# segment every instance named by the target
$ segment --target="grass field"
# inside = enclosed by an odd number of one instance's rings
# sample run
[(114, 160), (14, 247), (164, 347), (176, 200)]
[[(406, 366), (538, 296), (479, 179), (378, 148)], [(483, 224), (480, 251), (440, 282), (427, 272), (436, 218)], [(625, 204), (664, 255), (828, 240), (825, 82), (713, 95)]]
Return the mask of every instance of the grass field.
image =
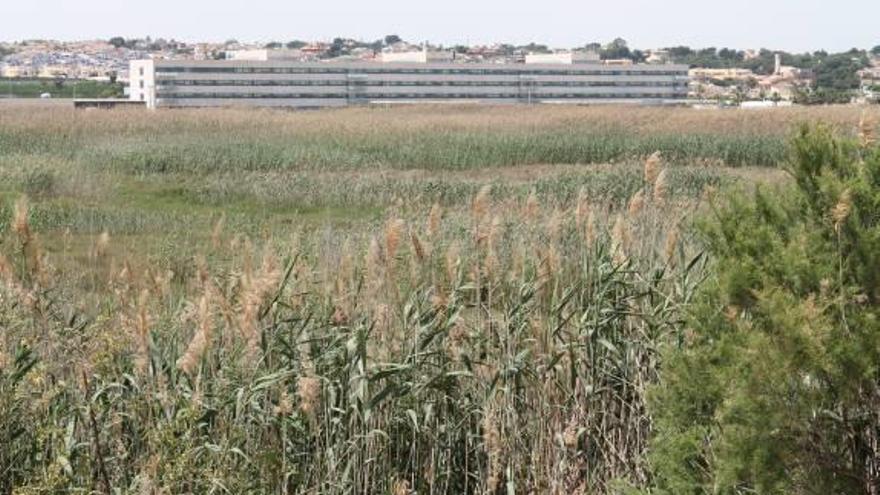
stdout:
[(51, 94), (53, 98), (119, 98), (123, 96), (123, 84), (119, 83), (100, 82), (87, 80), (64, 80), (59, 83), (50, 79), (18, 79), (0, 78), (0, 98), (6, 97), (11, 98), (38, 98), (45, 93)]
[(847, 107), (745, 111), (599, 107), (410, 107), (291, 112), (236, 109), (145, 112), (128, 110), (75, 112), (63, 107), (0, 103), (0, 274), (5, 282), (0, 340), (0, 426), (0, 494), (19, 486), (26, 494), (70, 490), (154, 493), (411, 493), (594, 493), (622, 486), (646, 487), (651, 477), (644, 455), (651, 429), (645, 390), (658, 379), (660, 346), (684, 338), (683, 311), (707, 272), (700, 242), (688, 227), (718, 193), (733, 188), (774, 187), (788, 180), (783, 168), (787, 139), (795, 123), (823, 120), (848, 136), (856, 133), (861, 111)]

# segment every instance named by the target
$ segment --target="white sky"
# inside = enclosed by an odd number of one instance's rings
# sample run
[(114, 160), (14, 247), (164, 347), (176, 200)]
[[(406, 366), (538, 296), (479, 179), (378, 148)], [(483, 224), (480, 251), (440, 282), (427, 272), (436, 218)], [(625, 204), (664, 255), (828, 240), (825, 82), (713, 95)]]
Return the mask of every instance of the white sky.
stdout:
[(800, 52), (821, 49), (836, 51), (880, 45), (880, 0), (643, 0), (597, 1), (551, 0), (520, 2), (497, 0), (295, 0), (63, 0), (0, 0), (0, 40), (43, 38), (68, 40), (79, 39), (152, 36), (191, 41), (221, 41), (232, 38), (248, 41), (328, 40), (335, 36), (372, 40), (394, 33), (407, 40), (447, 44), (504, 42), (523, 43), (534, 41), (557, 47), (579, 46), (592, 41), (606, 42), (618, 36), (627, 39), (632, 47), (647, 48), (677, 45), (781, 49)]

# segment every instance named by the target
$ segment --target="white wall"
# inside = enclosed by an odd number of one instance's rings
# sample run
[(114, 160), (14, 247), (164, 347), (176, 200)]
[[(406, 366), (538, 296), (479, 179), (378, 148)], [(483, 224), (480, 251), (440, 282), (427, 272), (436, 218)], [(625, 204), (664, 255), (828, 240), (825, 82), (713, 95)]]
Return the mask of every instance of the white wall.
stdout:
[(412, 51), (408, 52), (385, 52), (381, 53), (381, 61), (385, 63), (434, 63), (451, 62), (454, 58), (452, 52), (444, 51), (429, 52), (423, 51)]
[(145, 101), (148, 108), (155, 108), (155, 65), (153, 60), (134, 60), (130, 62), (129, 87), (129, 99), (136, 101)]
[(593, 52), (565, 52), (561, 53), (537, 54), (526, 54), (525, 63), (530, 64), (566, 64), (599, 62), (599, 55)]

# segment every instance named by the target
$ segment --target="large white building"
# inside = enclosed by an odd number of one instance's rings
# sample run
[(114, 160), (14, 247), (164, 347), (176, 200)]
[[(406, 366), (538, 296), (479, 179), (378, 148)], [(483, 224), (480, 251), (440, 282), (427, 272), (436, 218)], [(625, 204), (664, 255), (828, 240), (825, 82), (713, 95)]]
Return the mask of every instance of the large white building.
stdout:
[(446, 63), (454, 61), (454, 53), (450, 51), (435, 51), (422, 50), (418, 51), (410, 51), (398, 52), (388, 51), (380, 53), (380, 60), (384, 63)]
[(281, 60), (233, 60), (207, 61), (185, 60), (143, 60), (131, 62), (130, 98), (147, 102), (148, 107), (268, 106), (283, 107), (323, 107), (365, 104), (460, 102), (495, 103), (565, 103), (582, 104), (602, 102), (659, 104), (680, 102), (688, 96), (688, 67), (680, 65), (641, 65), (613, 66), (600, 63), (534, 63), (527, 64), (463, 63), (298, 62)]
[(599, 53), (588, 51), (575, 51), (573, 52), (541, 53), (527, 54), (525, 57), (525, 64), (568, 64), (593, 63), (601, 63)]

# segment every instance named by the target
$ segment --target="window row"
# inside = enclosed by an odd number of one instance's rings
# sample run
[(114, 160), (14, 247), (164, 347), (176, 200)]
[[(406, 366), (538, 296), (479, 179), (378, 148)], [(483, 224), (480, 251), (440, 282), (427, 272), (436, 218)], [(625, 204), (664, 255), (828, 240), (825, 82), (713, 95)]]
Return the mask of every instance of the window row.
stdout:
[[(323, 93), (319, 94), (301, 93), (273, 94), (251, 93), (218, 93), (177, 93), (165, 95), (160, 95), (164, 99), (358, 99), (367, 100), (392, 99), (519, 99), (521, 95), (493, 93), (474, 94), (468, 93), (393, 93), (362, 95), (350, 95), (346, 93)], [(668, 98), (685, 97), (685, 93), (664, 94), (656, 93), (611, 93), (601, 94), (567, 93), (565, 94), (532, 94), (530, 98), (539, 99), (586, 99), (609, 98)]]
[(521, 87), (525, 88), (556, 87), (672, 87), (676, 86), (685, 87), (686, 83), (679, 81), (521, 81), (373, 81), (358, 81), (348, 82), (344, 80), (199, 80), (173, 79), (159, 79), (156, 84), (161, 87), (186, 86), (309, 86), (332, 87), (364, 86), (371, 87), (396, 86), (439, 86), (462, 87)]
[(250, 67), (234, 66), (230, 67), (166, 66), (160, 66), (155, 69), (159, 73), (251, 73), (258, 74), (262, 73), (289, 74), (348, 74), (352, 75), (371, 74), (449, 74), (472, 75), (649, 75), (688, 76), (688, 70), (660, 70), (626, 69), (617, 68), (611, 69), (579, 69), (559, 70), (555, 69), (503, 68), (409, 68), (357, 68), (335, 67)]

